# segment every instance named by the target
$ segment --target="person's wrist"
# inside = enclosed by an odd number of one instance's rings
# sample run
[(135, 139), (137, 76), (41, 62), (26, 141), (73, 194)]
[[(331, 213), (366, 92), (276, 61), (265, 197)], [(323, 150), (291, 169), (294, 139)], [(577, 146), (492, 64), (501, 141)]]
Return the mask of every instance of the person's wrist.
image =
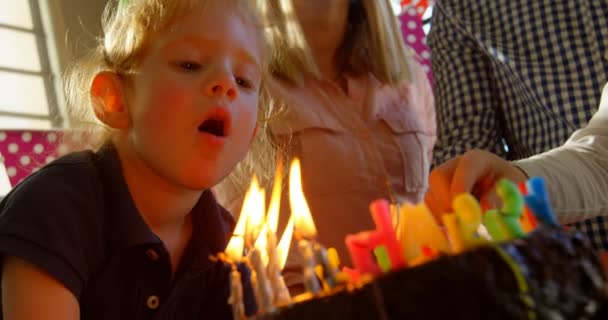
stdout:
[(523, 182), (528, 180), (530, 178), (529, 177), (526, 171), (525, 171), (521, 168), (513, 163), (509, 163), (510, 170), (508, 178), (517, 183)]

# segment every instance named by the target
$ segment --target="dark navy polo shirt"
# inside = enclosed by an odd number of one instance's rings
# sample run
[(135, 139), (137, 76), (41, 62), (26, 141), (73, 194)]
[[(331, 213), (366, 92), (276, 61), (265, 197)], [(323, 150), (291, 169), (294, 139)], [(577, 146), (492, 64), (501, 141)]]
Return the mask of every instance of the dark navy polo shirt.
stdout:
[[(224, 251), (235, 220), (218, 204), (210, 191), (205, 191), (192, 212), (193, 234), (175, 274), (172, 274), (169, 254), (161, 241), (144, 222), (135, 206), (123, 177), (119, 158), (114, 148), (107, 144), (98, 152), (86, 151), (67, 155), (48, 165), (22, 182), (0, 204), (0, 250), (2, 254), (19, 257), (41, 268), (66, 286), (80, 302), (81, 319), (232, 319), (231, 310), (227, 302), (230, 290), (229, 276), (230, 267), (220, 262), (211, 262), (209, 255)], [(246, 308), (249, 314), (255, 311), (254, 295), (249, 282), (249, 270), (241, 267)]]

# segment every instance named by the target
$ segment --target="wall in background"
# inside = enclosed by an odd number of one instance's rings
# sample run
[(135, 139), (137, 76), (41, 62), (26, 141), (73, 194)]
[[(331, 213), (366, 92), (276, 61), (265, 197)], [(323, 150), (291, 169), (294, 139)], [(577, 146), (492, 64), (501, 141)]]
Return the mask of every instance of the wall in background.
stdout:
[(50, 19), (46, 22), (48, 27), (47, 30), (53, 30), (49, 36), (49, 46), (55, 46), (54, 51), (58, 54), (55, 58), (60, 70), (64, 70), (73, 58), (81, 56), (88, 49), (92, 48), (95, 44), (95, 38), (101, 34), (101, 15), (108, 0), (40, 0), (42, 10), (48, 9)]

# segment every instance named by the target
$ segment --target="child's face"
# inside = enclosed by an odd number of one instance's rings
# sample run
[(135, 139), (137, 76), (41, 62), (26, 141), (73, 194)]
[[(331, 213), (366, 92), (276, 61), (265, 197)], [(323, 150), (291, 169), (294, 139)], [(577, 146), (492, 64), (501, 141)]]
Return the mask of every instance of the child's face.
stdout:
[(142, 62), (130, 85), (128, 105), (132, 125), (129, 132), (130, 143), (141, 160), (163, 178), (179, 186), (195, 190), (209, 188), (225, 177), (246, 154), (256, 126), (260, 83), (261, 79), (262, 47), (258, 26), (253, 26), (235, 10), (211, 4), (204, 9), (197, 9), (178, 19), (149, 40)]

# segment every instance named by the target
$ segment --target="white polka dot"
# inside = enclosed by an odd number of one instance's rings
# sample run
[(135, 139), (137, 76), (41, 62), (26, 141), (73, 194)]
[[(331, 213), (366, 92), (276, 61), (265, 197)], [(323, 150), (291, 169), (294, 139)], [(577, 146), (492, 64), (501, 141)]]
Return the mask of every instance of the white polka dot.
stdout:
[(31, 160), (29, 156), (22, 156), (20, 159), (20, 163), (24, 166), (26, 166), (30, 164)]
[(5, 141), (7, 137), (7, 134), (3, 131), (1, 132), (0, 133), (0, 141)]
[(423, 14), (425, 10), (425, 8), (421, 6), (422, 7), (418, 7), (417, 10), (418, 14)]
[(47, 134), (47, 140), (50, 142), (55, 142), (57, 140), (57, 136), (56, 133), (51, 133)]
[(45, 161), (47, 164), (50, 163), (56, 159), (54, 156), (49, 156), (47, 157), (46, 157)]
[(425, 37), (422, 38), (422, 43), (426, 45), (427, 45), (427, 38)]
[(431, 70), (430, 69), (428, 65), (424, 65), (423, 64), (422, 69), (425, 73), (427, 73)]
[(417, 12), (415, 8), (414, 7), (410, 7), (412, 8), (408, 9), (408, 14), (411, 16), (417, 16), (418, 13)]
[(34, 153), (39, 154), (41, 154), (44, 150), (44, 146), (41, 144), (36, 144), (33, 149)]
[(11, 143), (10, 145), (9, 143), (8, 149), (9, 153), (12, 153), (13, 154), (18, 152), (19, 148), (19, 146), (15, 143)]
[(431, 58), (430, 57), (430, 52), (426, 50), (424, 50), (421, 54), (422, 58), (427, 59)]
[(7, 173), (9, 177), (12, 177), (16, 176), (17, 172), (16, 168), (12, 167), (8, 167), (7, 169)]
[(417, 25), (415, 21), (409, 21), (407, 25), (409, 29), (412, 29), (413, 30), (417, 28)]
[(417, 40), (417, 38), (413, 35), (408, 35), (407, 38), (407, 42), (411, 43), (415, 43)]
[(35, 167), (37, 168), (32, 169), (32, 173), (34, 173), (40, 170), (42, 168), (38, 167)]
[(32, 138), (32, 136), (30, 132), (24, 132), (21, 137), (23, 142), (30, 142)]
[(63, 155), (67, 153), (68, 151), (68, 147), (67, 145), (62, 143), (57, 149), (57, 152), (61, 155)]

